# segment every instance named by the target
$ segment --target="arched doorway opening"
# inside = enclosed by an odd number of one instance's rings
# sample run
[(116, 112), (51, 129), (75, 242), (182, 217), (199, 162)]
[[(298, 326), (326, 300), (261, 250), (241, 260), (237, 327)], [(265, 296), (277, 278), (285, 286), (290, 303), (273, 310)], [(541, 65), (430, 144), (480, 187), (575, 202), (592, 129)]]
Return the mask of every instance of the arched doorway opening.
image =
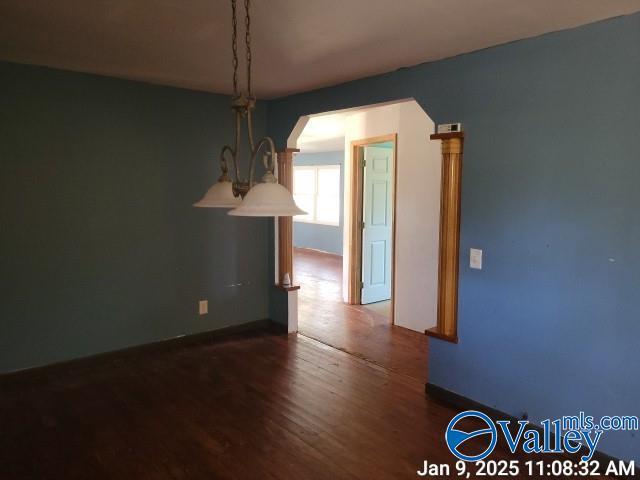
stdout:
[[(294, 251), (294, 282), (301, 285), (298, 303), (295, 330), (333, 346), (391, 367), (421, 375), (420, 367), (426, 368), (426, 342), (424, 332), (437, 326), (442, 162), (439, 142), (429, 140), (429, 134), (435, 130), (435, 124), (413, 99), (300, 117), (289, 138), (287, 147), (297, 150), (293, 155), (294, 195), (311, 216), (294, 222), (292, 228)], [(407, 342), (405, 350), (415, 353), (415, 362), (389, 350), (388, 345), (394, 335)], [(335, 215), (337, 201), (323, 194), (337, 189), (326, 182), (339, 177), (339, 215)], [(367, 236), (368, 232), (381, 225), (387, 226), (387, 238)], [(391, 154), (385, 155), (383, 148), (388, 148)], [(371, 159), (367, 169), (365, 156)], [(307, 255), (300, 263), (301, 252)], [(372, 293), (373, 287), (383, 287)]]

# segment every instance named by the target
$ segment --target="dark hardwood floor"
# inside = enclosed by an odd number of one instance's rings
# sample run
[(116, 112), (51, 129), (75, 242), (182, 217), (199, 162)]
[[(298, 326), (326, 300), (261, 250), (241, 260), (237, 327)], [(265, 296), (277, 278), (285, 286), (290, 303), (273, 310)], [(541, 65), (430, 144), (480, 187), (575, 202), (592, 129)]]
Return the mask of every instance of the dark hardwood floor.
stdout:
[[(413, 479), (425, 460), (455, 464), (442, 436), (455, 411), (426, 398), (423, 381), (393, 372), (303, 336), (270, 333), (244, 334), (226, 338), (87, 362), (83, 361), (39, 372), (0, 377), (0, 478), (4, 480), (23, 479), (208, 479)], [(511, 458), (500, 441), (491, 459)]]
[(380, 306), (349, 305), (342, 302), (342, 257), (313, 250), (296, 248), (294, 252), (294, 262), (295, 282), (301, 286), (299, 293), (299, 329), (300, 333), (399, 373), (419, 379), (426, 383), (428, 370), (428, 339), (425, 334), (392, 325), (390, 316)]

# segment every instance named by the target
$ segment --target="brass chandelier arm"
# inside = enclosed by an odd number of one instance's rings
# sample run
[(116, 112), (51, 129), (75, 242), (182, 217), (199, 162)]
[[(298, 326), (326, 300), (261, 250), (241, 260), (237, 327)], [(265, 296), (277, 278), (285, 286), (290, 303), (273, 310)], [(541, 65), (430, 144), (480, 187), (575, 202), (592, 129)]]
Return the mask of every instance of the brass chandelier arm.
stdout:
[(253, 130), (252, 111), (255, 105), (250, 98), (247, 101), (246, 113), (247, 119), (247, 135), (252, 154), (255, 150), (255, 146)]
[(220, 181), (230, 181), (228, 174), (228, 161), (225, 155), (228, 152), (231, 156), (231, 161), (235, 162), (235, 156), (233, 151), (231, 147), (225, 144), (222, 149), (220, 155), (220, 164), (221, 172)]
[(242, 113), (236, 109), (235, 114), (235, 142), (233, 152), (233, 158), (235, 169), (235, 178), (236, 182), (241, 181), (240, 172), (240, 168), (238, 158), (240, 151), (240, 141), (242, 126)]
[(235, 138), (234, 149), (228, 145), (224, 145), (221, 150), (220, 157), (220, 162), (223, 180), (228, 180), (228, 168), (229, 170), (228, 160), (225, 154), (229, 153), (231, 161), (232, 161), (235, 175), (234, 180), (237, 183), (243, 182), (240, 178), (240, 169), (238, 161), (238, 157), (240, 145), (241, 127), (241, 113), (236, 110), (236, 119)]
[(269, 175), (273, 176), (276, 157), (274, 141), (269, 137), (263, 137), (258, 142), (255, 148), (252, 152), (250, 170), (250, 186), (252, 187), (255, 183), (255, 174), (256, 158), (260, 150), (267, 144), (270, 150), (264, 154), (263, 161), (264, 166), (267, 171), (265, 175), (266, 178), (270, 178)]

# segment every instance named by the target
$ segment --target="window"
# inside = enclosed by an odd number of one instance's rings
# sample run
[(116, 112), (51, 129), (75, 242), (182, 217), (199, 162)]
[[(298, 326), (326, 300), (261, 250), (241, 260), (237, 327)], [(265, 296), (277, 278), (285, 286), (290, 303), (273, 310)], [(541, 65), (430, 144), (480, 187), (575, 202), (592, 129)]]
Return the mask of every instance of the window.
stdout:
[(327, 225), (339, 226), (340, 212), (340, 165), (325, 165), (321, 166), (294, 166), (293, 177), (293, 192), (296, 203), (302, 209), (307, 212), (307, 215), (294, 216), (294, 221)]

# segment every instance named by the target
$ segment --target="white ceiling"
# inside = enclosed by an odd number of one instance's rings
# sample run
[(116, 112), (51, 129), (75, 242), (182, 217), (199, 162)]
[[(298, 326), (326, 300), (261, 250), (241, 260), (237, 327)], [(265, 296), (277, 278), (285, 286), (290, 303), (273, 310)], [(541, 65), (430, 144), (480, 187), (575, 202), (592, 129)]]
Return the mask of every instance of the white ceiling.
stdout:
[[(269, 98), (334, 84), (549, 32), (560, 30), (640, 10), (640, 0), (323, 0), (254, 0), (252, 13), (254, 73), (254, 91), (259, 97)], [(155, 83), (223, 93), (231, 93), (230, 12), (228, 0), (0, 0), (0, 59), (133, 79)], [(239, 0), (240, 13), (243, 2)]]

